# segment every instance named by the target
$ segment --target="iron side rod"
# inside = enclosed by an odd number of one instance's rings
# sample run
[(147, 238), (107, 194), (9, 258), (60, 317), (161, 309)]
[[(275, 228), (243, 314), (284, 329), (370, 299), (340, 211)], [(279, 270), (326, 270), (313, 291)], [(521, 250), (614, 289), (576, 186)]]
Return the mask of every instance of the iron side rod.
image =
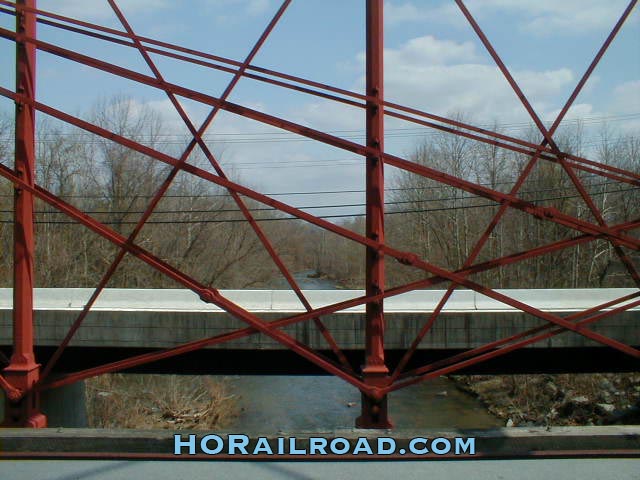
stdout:
[[(553, 136), (597, 65), (604, 55), (628, 16), (635, 2), (632, 1), (618, 21), (615, 26), (575, 87), (559, 113), (549, 131), (550, 136)], [(458, 285), (453, 283), (447, 290), (424, 326), (393, 372), (392, 378), (396, 379), (415, 352), (427, 333), (433, 325), (455, 289)], [(498, 224), (508, 209), (507, 205), (503, 204), (473, 248), (463, 267), (468, 267), (474, 262)], [(510, 192), (514, 197), (518, 193), (525, 180), (529, 176), (536, 164), (540, 154), (548, 142), (545, 137), (538, 149), (516, 181)], [(616, 247), (618, 254), (625, 262), (637, 284), (640, 285), (640, 278), (619, 246)], [(574, 176), (573, 172), (560, 155), (558, 160), (580, 189), (584, 199), (583, 187)], [(606, 226), (601, 216), (597, 219), (601, 226)]]
[[(603, 234), (616, 239), (629, 248), (636, 250), (640, 250), (640, 240), (623, 234), (616, 233), (615, 229), (602, 227), (562, 213), (555, 208), (541, 207), (512, 196), (386, 153), (382, 155), (387, 164), (423, 176), (499, 203), (507, 203), (512, 207), (548, 221), (586, 233)], [(189, 92), (185, 95), (207, 104), (218, 105), (222, 108), (236, 114), (257, 120), (319, 141), (364, 156), (374, 153), (370, 148), (269, 115), (228, 102), (221, 102), (215, 98), (175, 86), (171, 86), (179, 94), (185, 90)], [(37, 109), (57, 118), (144, 154), (170, 165), (176, 165), (176, 159), (132, 140), (115, 134), (90, 123), (14, 93), (7, 89), (0, 87), (0, 95), (25, 103), (33, 103)], [(182, 169), (226, 188), (231, 188), (244, 195), (305, 220), (330, 230), (336, 233), (341, 232), (361, 243), (365, 241), (361, 236), (313, 216), (247, 188), (188, 164)], [(154, 80), (143, 80), (144, 83), (160, 88)], [(150, 78), (131, 71), (132, 76), (146, 79)]]
[[(436, 115), (413, 108), (385, 101), (384, 106), (427, 118), (454, 126), (497, 138), (536, 150), (537, 146), (530, 142), (444, 117)], [(360, 99), (368, 102), (377, 100), (367, 96), (310, 80), (256, 66), (250, 65), (247, 69), (306, 85), (336, 93), (347, 97)], [(0, 4), (10, 6), (19, 11), (33, 12), (42, 15), (112, 34), (121, 37), (129, 38), (127, 33), (42, 10), (23, 8), (5, 0), (0, 0)], [(165, 48), (183, 52), (192, 55), (235, 66), (240, 66), (241, 62), (236, 61), (222, 57), (141, 36), (139, 40), (152, 45), (159, 45)], [(640, 175), (612, 166), (593, 161), (568, 153), (563, 153), (566, 157), (582, 164), (589, 165), (640, 180)], [(147, 47), (147, 51), (212, 68), (216, 68), (233, 74), (238, 70), (214, 64), (208, 64), (190, 57), (151, 47)], [(358, 104), (339, 97), (328, 97), (320, 92), (309, 90), (304, 90), (291, 84), (279, 83), (273, 83), (286, 88), (291, 88), (311, 94), (350, 104), (365, 109), (365, 104)], [(94, 36), (98, 35), (90, 32), (38, 18), (39, 22), (86, 35)], [(106, 36), (101, 36), (96, 38), (135, 48), (133, 43)], [(387, 115), (396, 116), (410, 122), (419, 123), (426, 126), (432, 126), (411, 117), (387, 111)], [(246, 72), (242, 75), (259, 81), (275, 82), (273, 79), (253, 75)], [(0, 9), (0, 13), (12, 13), (5, 9)], [(551, 152), (551, 149), (545, 148), (545, 152)], [(545, 154), (542, 159), (550, 159)], [(597, 171), (592, 173), (601, 174)]]
[[(298, 284), (284, 263), (266, 234), (257, 222), (240, 196), (234, 190), (228, 190), (232, 198), (249, 224), (276, 266), (307, 311), (313, 310)], [(225, 101), (231, 93), (262, 46), (271, 32), (290, 4), (292, 0), (285, 0), (236, 73), (220, 97), (221, 101)], [(220, 177), (227, 179), (227, 175), (207, 145), (173, 92), (167, 90), (166, 93), (174, 107), (200, 147), (205, 156)], [(153, 61), (114, 0), (108, 0), (113, 10), (157, 80), (164, 83), (165, 79)], [(314, 318), (313, 322), (333, 352), (346, 369), (352, 369), (346, 357), (329, 331), (319, 318)], [(218, 108), (214, 107), (212, 118), (219, 112)]]
[[(141, 355), (91, 369), (70, 374), (38, 387), (44, 390), (69, 384), (99, 374), (113, 372), (164, 359), (183, 354), (209, 346), (239, 339), (260, 332), (250, 327), (240, 330), (186, 343), (177, 347)], [(403, 286), (389, 289), (375, 297), (387, 298), (420, 288), (432, 286), (447, 280), (439, 277), (433, 277), (429, 279), (413, 282)], [(370, 300), (375, 300), (367, 297), (360, 297), (318, 309), (313, 314), (324, 315), (363, 304)], [(312, 316), (308, 313), (271, 321), (272, 328), (281, 328), (302, 321), (308, 320)], [(607, 308), (617, 303), (637, 297), (637, 292), (576, 314), (576, 319), (597, 309)], [(472, 350), (475, 353), (480, 353), (509, 341), (520, 338), (522, 334)], [(455, 361), (466, 358), (473, 353), (465, 352), (449, 359)], [(491, 268), (486, 262), (482, 264), (477, 264), (474, 268), (481, 271)], [(436, 362), (429, 366), (421, 367), (428, 370), (439, 367), (440, 363)], [(546, 330), (553, 327), (552, 325), (546, 325), (538, 327), (539, 331)], [(547, 249), (540, 254), (548, 253)], [(635, 228), (639, 226), (636, 221)], [(495, 260), (488, 263), (493, 264)], [(469, 272), (458, 272), (467, 274)], [(571, 320), (572, 316), (566, 318)]]
[[(569, 177), (587, 206), (594, 216), (599, 225), (606, 227), (606, 223), (600, 212), (583, 186), (580, 180), (566, 163), (559, 148), (553, 139), (554, 131), (548, 131), (535, 111), (528, 99), (515, 80), (495, 49), (465, 5), (463, 0), (456, 0), (457, 4), (468, 21), (516, 94), (534, 122), (555, 154), (557, 155), (561, 165)], [(617, 33), (635, 5), (638, 0), (631, 0), (603, 46), (599, 51), (576, 88), (583, 86)], [(629, 272), (635, 283), (640, 286), (640, 277), (633, 264), (629, 258), (614, 239), (610, 239), (616, 253)], [(575, 89), (569, 100), (575, 99), (579, 93)], [(570, 105), (565, 105), (561, 113), (568, 111)], [(556, 127), (560, 122), (555, 122)]]

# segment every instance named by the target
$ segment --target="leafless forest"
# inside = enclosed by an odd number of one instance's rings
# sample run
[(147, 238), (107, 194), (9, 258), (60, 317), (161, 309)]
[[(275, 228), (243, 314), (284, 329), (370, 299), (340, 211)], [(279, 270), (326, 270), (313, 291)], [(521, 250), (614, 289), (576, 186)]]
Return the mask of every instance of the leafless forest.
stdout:
[[(244, 220), (227, 191), (181, 172), (136, 241), (163, 259), (215, 288), (269, 288), (279, 274), (252, 229)], [(40, 185), (127, 236), (169, 172), (168, 167), (107, 140), (65, 127), (51, 120), (43, 119), (38, 124), (37, 179)], [(419, 176), (387, 169), (387, 242), (400, 249), (408, 250), (437, 265), (452, 269), (462, 266), (498, 208), (496, 204)], [(106, 270), (118, 251), (109, 243), (38, 200), (37, 210), (37, 287), (92, 287)], [(546, 288), (630, 286), (630, 278), (608, 241), (598, 240), (478, 275), (473, 278), (492, 287)], [(349, 289), (364, 286), (364, 252), (361, 246), (245, 199), (250, 208), (291, 271), (314, 270)], [(508, 193), (529, 158), (445, 133), (419, 136), (409, 159)], [(640, 173), (640, 134), (609, 124), (588, 125), (574, 121), (556, 137), (562, 150)], [(133, 102), (121, 97), (99, 102), (85, 115), (89, 121), (178, 157), (181, 147), (162, 140), (163, 125), (158, 114), (147, 108), (133, 108)], [(477, 261), (500, 257), (577, 235), (565, 227), (511, 210), (495, 229)], [(592, 222), (596, 221), (561, 166), (541, 159), (521, 190), (520, 197)], [(639, 188), (583, 172), (579, 175), (609, 224), (616, 224), (639, 217)], [(0, 179), (1, 286), (11, 286), (12, 210), (12, 184)], [(132, 256), (127, 258), (109, 287), (168, 288), (177, 286)], [(6, 112), (0, 118), (0, 162), (13, 165), (12, 116)], [(388, 285), (393, 286), (424, 277), (425, 273), (391, 260), (387, 261)], [(360, 234), (365, 227), (362, 215), (339, 222)], [(210, 170), (207, 160), (195, 151), (189, 161)], [(540, 140), (532, 131), (523, 135), (533, 142)], [(250, 176), (239, 180), (250, 183)]]

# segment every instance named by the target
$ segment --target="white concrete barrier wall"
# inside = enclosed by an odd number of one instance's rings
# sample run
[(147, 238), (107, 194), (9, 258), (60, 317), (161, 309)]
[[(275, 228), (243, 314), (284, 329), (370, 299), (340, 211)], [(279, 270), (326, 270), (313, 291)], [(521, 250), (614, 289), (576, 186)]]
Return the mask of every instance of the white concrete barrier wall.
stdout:
[[(217, 306), (204, 303), (193, 291), (177, 289), (105, 289), (94, 306), (94, 311), (134, 311), (189, 312), (221, 311)], [(635, 289), (612, 288), (606, 289), (513, 289), (496, 291), (544, 311), (580, 311), (639, 291)], [(257, 312), (304, 312), (304, 308), (294, 292), (286, 290), (220, 290), (221, 294), (248, 311)], [(63, 289), (41, 288), (34, 291), (34, 309), (39, 310), (64, 311), (81, 311), (94, 289)], [(471, 290), (456, 290), (446, 304), (444, 312), (489, 312), (518, 311), (518, 309)], [(433, 311), (445, 292), (441, 290), (419, 290), (385, 299), (385, 310), (391, 312), (428, 312)], [(314, 308), (320, 307), (363, 296), (364, 290), (305, 290), (304, 294)], [(0, 289), (0, 310), (12, 310), (12, 289)], [(344, 311), (356, 313), (364, 312), (364, 304)], [(640, 310), (639, 306), (630, 310)]]
[[(155, 290), (107, 289), (101, 296), (72, 341), (71, 346), (99, 347), (168, 347), (229, 332), (248, 325), (216, 307), (202, 302), (196, 294), (186, 290)], [(518, 333), (546, 322), (470, 290), (461, 290), (454, 293), (437, 321), (423, 342), (420, 348), (470, 348)], [(35, 289), (35, 330), (37, 345), (58, 345), (92, 293), (92, 289)], [(385, 299), (386, 318), (385, 345), (389, 348), (407, 348), (442, 297), (444, 291), (422, 290)], [(633, 289), (591, 289), (587, 290), (500, 290), (504, 294), (547, 312), (577, 312), (637, 292)], [(269, 321), (306, 311), (293, 292), (282, 290), (231, 290), (220, 292), (231, 300), (264, 320)], [(324, 316), (322, 320), (342, 348), (362, 348), (364, 336), (364, 305)], [(639, 309), (635, 308), (594, 324), (590, 327), (599, 333), (635, 345), (640, 344)], [(328, 290), (310, 290), (305, 292), (312, 306), (316, 308), (363, 296), (364, 291)], [(0, 345), (10, 345), (12, 337), (12, 293), (10, 289), (0, 289)], [(301, 322), (284, 327), (287, 333), (314, 348), (326, 348), (326, 342), (316, 327), (310, 322)], [(248, 336), (214, 348), (276, 349), (284, 348), (268, 336), (260, 334)], [(565, 333), (535, 346), (586, 346), (595, 344), (581, 335)]]

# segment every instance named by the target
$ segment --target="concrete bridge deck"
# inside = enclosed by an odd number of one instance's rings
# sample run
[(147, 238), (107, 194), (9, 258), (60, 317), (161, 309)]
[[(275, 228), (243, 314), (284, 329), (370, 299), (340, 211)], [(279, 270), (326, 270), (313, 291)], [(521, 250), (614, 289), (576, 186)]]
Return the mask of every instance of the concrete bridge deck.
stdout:
[[(186, 290), (106, 289), (71, 343), (58, 367), (62, 371), (77, 370), (77, 364), (89, 367), (133, 355), (225, 333), (247, 325), (212, 305), (203, 303), (195, 294)], [(425, 338), (415, 356), (415, 361), (435, 360), (547, 323), (473, 291), (461, 290), (455, 292), (431, 331)], [(139, 372), (180, 373), (317, 374), (318, 369), (265, 335), (257, 334), (178, 357), (137, 368)], [(475, 367), (468, 372), (489, 373), (639, 370), (640, 362), (613, 349), (604, 347), (572, 332), (565, 332), (550, 339)], [(35, 289), (36, 351), (40, 362), (45, 362), (62, 339), (92, 293), (92, 289)], [(391, 366), (399, 359), (437, 304), (444, 292), (424, 289), (385, 300), (386, 318), (385, 344)], [(634, 289), (541, 290), (500, 290), (505, 294), (545, 311), (566, 315), (633, 293)], [(285, 290), (221, 291), (225, 296), (266, 321), (305, 311), (293, 292)], [(364, 334), (364, 305), (323, 317), (323, 321), (355, 367), (361, 362)], [(640, 308), (635, 308), (591, 325), (593, 330), (632, 345), (640, 345)], [(12, 293), (10, 289), (0, 289), (0, 350), (10, 354)], [(302, 322), (283, 329), (305, 344), (329, 354), (325, 340), (312, 322)], [(314, 308), (364, 295), (362, 290), (306, 290), (305, 294)]]
[[(162, 348), (226, 332), (247, 326), (213, 305), (203, 303), (195, 293), (186, 290), (106, 289), (70, 345), (85, 347), (117, 347)], [(424, 340), (422, 348), (471, 348), (546, 323), (532, 316), (473, 291), (461, 290), (454, 293), (431, 332)], [(41, 346), (57, 346), (91, 294), (93, 289), (35, 289), (36, 343)], [(387, 299), (385, 305), (387, 323), (385, 341), (387, 348), (407, 348), (442, 296), (444, 291), (425, 290), (412, 292)], [(539, 290), (501, 290), (506, 294), (544, 311), (562, 314), (579, 311), (634, 292), (634, 289), (603, 289)], [(305, 311), (293, 292), (284, 290), (231, 290), (221, 292), (236, 303), (267, 321)], [(362, 349), (364, 334), (364, 305), (326, 316), (322, 319), (344, 349)], [(632, 344), (640, 344), (640, 309), (636, 308), (592, 325), (593, 330)], [(306, 290), (305, 294), (314, 308), (361, 296), (365, 292), (356, 290)], [(11, 344), (11, 289), (0, 289), (0, 345)], [(212, 348), (237, 349), (277, 349), (284, 348), (265, 335), (253, 335)], [(303, 322), (284, 329), (313, 348), (324, 348), (327, 344), (311, 322)], [(599, 345), (579, 335), (564, 333), (535, 346), (539, 347), (582, 347)]]

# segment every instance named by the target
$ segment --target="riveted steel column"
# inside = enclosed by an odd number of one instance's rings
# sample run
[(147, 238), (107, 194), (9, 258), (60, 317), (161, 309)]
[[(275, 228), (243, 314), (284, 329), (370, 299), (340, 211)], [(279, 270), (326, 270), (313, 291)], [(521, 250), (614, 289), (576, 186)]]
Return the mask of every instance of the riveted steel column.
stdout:
[[(379, 243), (384, 243), (384, 173), (382, 155), (384, 148), (384, 112), (382, 102), (384, 98), (383, 91), (384, 78), (383, 71), (383, 0), (367, 0), (366, 11), (366, 91), (370, 99), (367, 103), (366, 114), (367, 146), (375, 149), (376, 153), (367, 157), (366, 178), (366, 236)], [(389, 371), (385, 363), (384, 342), (384, 319), (383, 300), (366, 304), (365, 361), (362, 371), (364, 382), (370, 386), (383, 388), (389, 383)], [(392, 427), (387, 414), (387, 395), (373, 396), (362, 393), (362, 415), (355, 421), (358, 428), (388, 428)], [(384, 265), (384, 256), (376, 248), (366, 247), (366, 287), (367, 295), (375, 295), (383, 291), (385, 278)]]
[[(13, 307), (13, 351), (9, 365), (3, 372), (6, 379), (11, 385), (22, 393), (19, 399), (6, 399), (5, 424), (11, 426), (18, 426), (39, 428), (46, 427), (46, 417), (39, 411), (38, 394), (31, 389), (39, 377), (40, 365), (36, 363), (33, 348), (34, 341), (33, 318), (34, 254), (33, 195), (19, 186), (14, 186), (14, 274)], [(17, 175), (31, 186), (35, 183), (35, 109), (32, 105), (16, 102), (15, 124), (15, 170)], [(36, 47), (19, 39), (16, 42), (16, 92), (30, 100), (35, 98)], [(16, 33), (36, 38), (36, 14), (18, 10), (16, 17)], [(36, 9), (36, 0), (17, 0), (17, 5)]]

